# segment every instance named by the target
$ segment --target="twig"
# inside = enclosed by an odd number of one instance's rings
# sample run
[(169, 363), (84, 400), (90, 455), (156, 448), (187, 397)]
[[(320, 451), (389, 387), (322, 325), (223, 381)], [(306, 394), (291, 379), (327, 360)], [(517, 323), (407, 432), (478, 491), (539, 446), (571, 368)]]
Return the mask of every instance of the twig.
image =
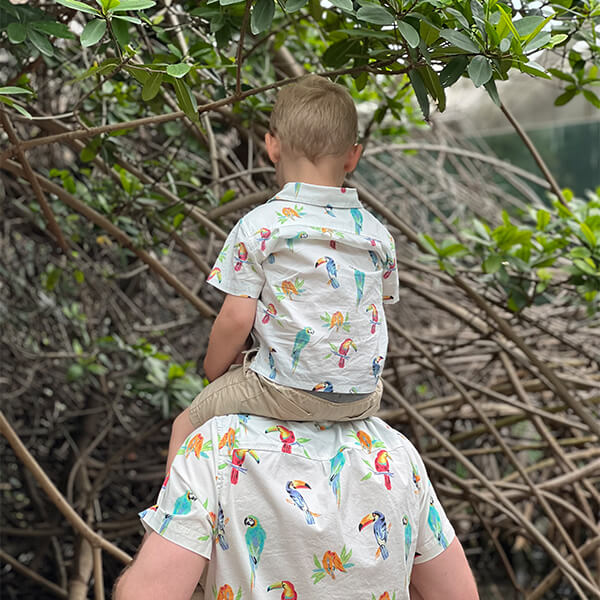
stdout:
[(236, 96), (241, 97), (241, 70), (243, 62), (242, 56), (244, 40), (248, 22), (252, 0), (246, 0), (244, 15), (240, 32), (240, 38), (238, 44), (236, 56)]
[[(111, 235), (123, 246), (131, 250), (179, 294), (185, 298), (205, 317), (212, 317), (216, 316), (215, 310), (195, 295), (183, 283), (147, 252), (135, 246), (134, 242), (121, 230), (99, 213), (76, 198), (57, 185), (38, 174), (36, 177), (42, 187), (47, 191), (56, 195), (65, 203)], [(2, 168), (22, 177), (24, 172), (14, 161), (7, 161)]]
[(127, 563), (131, 561), (131, 557), (126, 553), (94, 531), (68, 503), (64, 497), (55, 486), (12, 428), (6, 418), (3, 411), (0, 411), (0, 432), (8, 441), (16, 455), (31, 472), (40, 486), (52, 502), (78, 533), (91, 543), (93, 547), (102, 548), (122, 562)]
[(562, 192), (555, 179), (530, 138), (511, 112), (505, 104), (501, 103), (500, 108), (519, 136), (531, 154), (544, 176), (553, 192), (564, 206), (568, 206)]
[(56, 584), (50, 581), (24, 565), (19, 561), (0, 549), (0, 559), (9, 564), (17, 571), (39, 584), (59, 598), (67, 599), (68, 595), (67, 591)]
[(19, 140), (7, 114), (4, 110), (0, 110), (0, 119), (7, 134), (14, 148), (24, 170), (26, 177), (30, 182), (48, 225), (49, 228), (55, 237), (58, 244), (65, 254), (69, 252), (69, 247), (40, 186), (22, 148)]

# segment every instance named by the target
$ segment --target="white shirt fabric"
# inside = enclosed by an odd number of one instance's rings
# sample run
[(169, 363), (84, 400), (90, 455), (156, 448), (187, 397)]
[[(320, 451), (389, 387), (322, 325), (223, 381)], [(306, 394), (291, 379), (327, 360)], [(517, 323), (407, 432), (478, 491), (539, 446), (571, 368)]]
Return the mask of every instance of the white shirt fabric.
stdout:
[(205, 582), (206, 598), (285, 600), (321, 598), (409, 599), (408, 588), (412, 565), (434, 559), (452, 542), (455, 533), (438, 500), (418, 452), (405, 437), (377, 418), (341, 423), (316, 423), (283, 422), (256, 416), (230, 415), (215, 417), (194, 431), (179, 450), (155, 505), (140, 514), (144, 525), (172, 542), (209, 559)]
[(373, 393), (384, 366), (388, 340), (383, 304), (398, 301), (398, 279), (393, 238), (382, 224), (361, 205), (355, 189), (318, 186), (301, 183), (288, 183), (273, 199), (251, 211), (238, 222), (230, 233), (207, 281), (227, 294), (259, 298), (253, 333), (259, 349), (249, 368), (278, 384), (308, 390), (342, 393)]

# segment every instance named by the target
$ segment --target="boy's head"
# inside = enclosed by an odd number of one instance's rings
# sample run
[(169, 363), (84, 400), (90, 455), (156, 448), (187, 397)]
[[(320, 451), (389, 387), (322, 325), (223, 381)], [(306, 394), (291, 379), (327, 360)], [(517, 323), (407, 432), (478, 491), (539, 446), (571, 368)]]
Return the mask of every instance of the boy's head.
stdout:
[(356, 107), (348, 91), (343, 87), (317, 75), (309, 75), (293, 83), (282, 88), (279, 93), (270, 118), (270, 134), (277, 137), (283, 149), (305, 158), (314, 163), (326, 156), (334, 157), (343, 156), (355, 146), (357, 140), (358, 124)]

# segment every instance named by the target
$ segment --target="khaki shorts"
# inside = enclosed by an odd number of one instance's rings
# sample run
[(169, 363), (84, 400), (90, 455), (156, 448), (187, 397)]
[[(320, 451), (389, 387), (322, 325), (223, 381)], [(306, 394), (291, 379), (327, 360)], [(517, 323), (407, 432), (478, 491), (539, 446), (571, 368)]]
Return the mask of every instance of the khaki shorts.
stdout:
[(345, 402), (335, 402), (323, 399), (305, 390), (278, 385), (257, 374), (245, 364), (231, 369), (204, 388), (190, 406), (190, 419), (194, 427), (198, 427), (212, 417), (229, 414), (250, 414), (274, 418), (278, 420), (303, 421), (346, 421), (366, 418), (375, 414), (379, 409), (383, 386), (380, 379), (375, 391), (367, 396), (355, 401)]

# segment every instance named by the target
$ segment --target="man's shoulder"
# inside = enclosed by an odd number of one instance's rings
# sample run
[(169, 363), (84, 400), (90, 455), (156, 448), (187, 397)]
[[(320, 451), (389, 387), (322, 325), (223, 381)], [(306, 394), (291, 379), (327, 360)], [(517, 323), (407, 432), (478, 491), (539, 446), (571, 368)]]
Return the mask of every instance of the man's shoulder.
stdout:
[(345, 422), (282, 421), (274, 418), (243, 414), (232, 414), (214, 417), (197, 430), (207, 438), (212, 438), (220, 446), (225, 443), (231, 443), (238, 447), (247, 447), (267, 449), (271, 447), (280, 451), (282, 441), (287, 440), (291, 442), (292, 449), (305, 457), (304, 446), (309, 445), (315, 450), (314, 457), (318, 459), (328, 458), (342, 446), (362, 448), (364, 444), (370, 445), (373, 449), (384, 448), (389, 451), (400, 449), (411, 451), (413, 446), (404, 435), (377, 417)]

